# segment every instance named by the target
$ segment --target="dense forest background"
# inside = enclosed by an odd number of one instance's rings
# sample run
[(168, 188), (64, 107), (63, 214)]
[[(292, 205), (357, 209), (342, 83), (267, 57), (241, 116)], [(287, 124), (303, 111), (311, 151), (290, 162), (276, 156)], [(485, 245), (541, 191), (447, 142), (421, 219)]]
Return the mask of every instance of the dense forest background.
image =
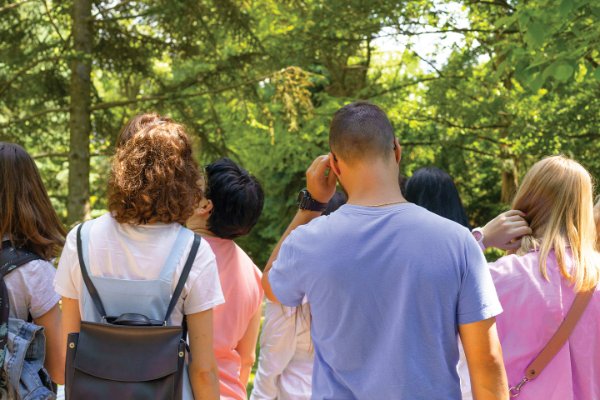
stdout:
[(546, 155), (564, 153), (583, 163), (596, 177), (600, 177), (600, 4), (595, 0), (415, 0), (411, 1), (377, 0), (158, 0), (130, 1), (66, 0), (0, 0), (0, 140), (19, 142), (36, 158), (55, 207), (67, 225), (106, 210), (106, 184), (114, 139), (123, 123), (139, 112), (157, 111), (184, 123), (195, 140), (198, 161), (203, 164), (222, 156), (234, 158), (259, 178), (268, 194), (263, 215), (254, 233), (240, 241), (260, 266), (294, 213), (296, 194), (304, 185), (304, 170), (315, 156), (327, 151), (328, 122), (335, 109), (355, 99), (368, 99), (387, 110), (404, 150), (401, 171), (407, 177), (420, 166), (437, 165), (454, 176), (473, 225), (482, 224), (507, 206), (521, 176), (531, 164)]

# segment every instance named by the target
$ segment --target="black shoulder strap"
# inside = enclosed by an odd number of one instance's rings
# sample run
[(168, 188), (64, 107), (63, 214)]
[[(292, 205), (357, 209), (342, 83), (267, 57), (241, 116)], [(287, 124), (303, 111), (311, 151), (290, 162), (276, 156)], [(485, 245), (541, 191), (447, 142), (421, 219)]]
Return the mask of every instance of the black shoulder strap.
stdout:
[(10, 241), (4, 241), (0, 250), (0, 278), (2, 278), (9, 273), (19, 267), (31, 261), (41, 259), (43, 258), (30, 251), (23, 249), (18, 249), (13, 247)]
[(81, 237), (81, 230), (84, 224), (85, 223), (81, 223), (77, 230), (77, 250), (80, 268), (83, 280), (96, 308), (103, 320), (106, 320), (107, 315), (105, 309), (97, 291), (91, 279), (90, 278), (86, 268), (83, 256), (82, 242)]
[(165, 326), (171, 314), (180, 296), (184, 286), (196, 257), (199, 246), (201, 241), (201, 237), (194, 233), (194, 240), (186, 262), (181, 273), (179, 280), (171, 298), (164, 320)]

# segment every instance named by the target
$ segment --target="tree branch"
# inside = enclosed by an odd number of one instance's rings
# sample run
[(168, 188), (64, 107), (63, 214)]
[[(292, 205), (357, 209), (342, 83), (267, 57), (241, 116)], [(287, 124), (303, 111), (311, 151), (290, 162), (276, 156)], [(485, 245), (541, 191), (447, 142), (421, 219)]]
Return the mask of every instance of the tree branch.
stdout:
[(58, 26), (56, 25), (54, 20), (52, 16), (46, 0), (42, 0), (45, 10), (49, 20), (55, 31), (56, 32), (63, 43), (67, 43), (66, 42), (59, 30)]
[(420, 83), (437, 80), (443, 78), (439, 76), (431, 77), (418, 79), (411, 82), (405, 83), (399, 85), (393, 86), (387, 89), (366, 96), (365, 99), (370, 99), (376, 97), (395, 91), (408, 87), (420, 84)]
[(29, 3), (35, 1), (33, 0), (22, 0), (24, 1), (20, 1), (10, 4), (9, 4), (0, 8), (0, 13), (4, 12), (17, 7), (24, 4)]
[(505, 1), (499, 0), (492, 1), (478, 0), (472, 0), (467, 2), (467, 5), (481, 4), (497, 6), (513, 11), (516, 9), (513, 7)]
[(407, 147), (412, 146), (444, 146), (456, 148), (467, 151), (492, 157), (499, 157), (496, 153), (487, 152), (482, 150), (476, 149), (469, 147), (453, 143), (449, 143), (444, 141), (415, 141), (411, 142), (401, 142), (400, 144)]
[[(98, 103), (90, 107), (90, 111), (103, 110), (112, 108), (121, 107), (144, 102), (165, 101), (171, 101), (203, 96), (213, 94), (221, 93), (256, 83), (273, 76), (276, 72), (261, 76), (239, 83), (212, 90), (206, 90), (197, 92), (180, 94), (156, 95), (142, 97), (135, 99)], [(56, 113), (62, 113), (69, 112), (69, 107), (62, 107), (43, 110), (21, 118), (9, 120), (8, 122), (0, 125), (0, 129), (11, 125), (21, 123), (47, 114)]]

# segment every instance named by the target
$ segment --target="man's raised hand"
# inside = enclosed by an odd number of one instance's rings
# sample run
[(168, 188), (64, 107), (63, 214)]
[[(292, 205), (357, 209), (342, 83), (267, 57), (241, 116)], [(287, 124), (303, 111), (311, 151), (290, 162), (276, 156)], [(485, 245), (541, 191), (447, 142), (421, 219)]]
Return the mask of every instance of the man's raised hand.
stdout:
[(336, 176), (330, 168), (330, 155), (321, 155), (314, 160), (306, 172), (307, 185), (307, 189), (313, 199), (321, 203), (328, 203), (335, 193), (336, 187)]

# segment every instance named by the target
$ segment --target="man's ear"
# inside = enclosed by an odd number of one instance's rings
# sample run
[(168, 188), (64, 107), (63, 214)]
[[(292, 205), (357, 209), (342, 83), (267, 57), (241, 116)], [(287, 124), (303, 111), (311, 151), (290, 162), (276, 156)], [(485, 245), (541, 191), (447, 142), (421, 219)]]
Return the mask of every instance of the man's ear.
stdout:
[(402, 154), (402, 149), (397, 138), (395, 136), (394, 139), (394, 150), (396, 162), (398, 164), (400, 163)]
[(330, 171), (333, 171), (334, 174), (339, 177), (341, 173), (336, 155), (332, 152), (329, 152), (329, 157)]

